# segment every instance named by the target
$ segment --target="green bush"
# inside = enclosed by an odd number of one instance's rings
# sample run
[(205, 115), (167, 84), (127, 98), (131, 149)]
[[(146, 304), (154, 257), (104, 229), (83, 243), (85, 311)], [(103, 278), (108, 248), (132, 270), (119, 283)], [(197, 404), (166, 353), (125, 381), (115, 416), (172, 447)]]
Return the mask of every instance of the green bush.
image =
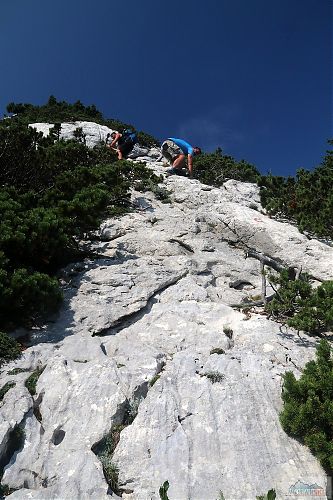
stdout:
[(13, 328), (18, 325), (31, 326), (35, 325), (47, 315), (56, 310), (61, 302), (62, 296), (57, 280), (45, 274), (34, 272), (30, 272), (26, 269), (22, 268), (18, 268), (11, 273), (0, 268), (0, 325), (8, 329)]
[(207, 154), (202, 154), (194, 158), (194, 165), (193, 170), (195, 178), (206, 184), (217, 186), (221, 186), (226, 180), (231, 179), (247, 182), (257, 182), (260, 176), (259, 171), (252, 165), (243, 160), (237, 161), (233, 158), (231, 156), (223, 155), (221, 149), (217, 149), (215, 153)]
[(23, 191), (30, 189), (40, 189), (40, 179), (46, 180), (47, 176), (47, 167), (44, 161), (44, 146), (50, 143), (48, 139), (43, 138), (42, 133), (38, 133), (35, 129), (25, 126), (11, 120), (0, 122), (0, 186), (10, 186), (14, 187), (18, 190)]
[[(71, 234), (72, 230), (72, 226), (71, 221), (63, 217), (59, 217), (59, 209), (55, 208), (34, 207), (26, 209), (23, 202), (18, 198), (15, 200), (9, 196), (8, 192), (0, 190), (0, 208), (3, 208), (2, 212), (3, 216), (0, 222), (0, 247), (2, 254), (6, 256), (7, 262), (10, 262), (11, 267), (23, 266), (28, 267), (32, 267), (37, 270), (45, 271), (49, 268), (53, 268), (65, 261), (66, 252), (72, 255), (76, 246)], [(6, 198), (5, 203), (2, 201)]]
[(285, 322), (290, 326), (298, 330), (301, 330), (315, 334), (327, 331), (333, 328), (333, 281), (329, 281), (323, 282), (318, 288), (312, 289), (308, 275), (304, 274), (300, 276), (300, 279), (290, 280), (287, 269), (279, 275), (275, 277), (271, 276), (270, 279), (273, 284), (279, 286), (272, 301), (266, 304), (266, 311), (271, 315), (277, 319)]
[(294, 317), (289, 320), (288, 324), (296, 329), (314, 333), (319, 333), (331, 330), (333, 329), (333, 281), (326, 281), (317, 288), (311, 291), (311, 293), (308, 297), (302, 298), (298, 301), (299, 310)]
[[(80, 101), (70, 104), (64, 101), (58, 101), (54, 96), (50, 96), (48, 102), (41, 106), (35, 106), (31, 104), (23, 103), (12, 103), (8, 104), (7, 109), (8, 113), (12, 113), (16, 114), (12, 121), (26, 124), (31, 123), (36, 123), (41, 122), (52, 123), (57, 125), (65, 122), (82, 121), (91, 121), (105, 125), (114, 130), (122, 131), (128, 128), (135, 129), (131, 124), (127, 124), (117, 119), (105, 119), (100, 111), (98, 111), (95, 105), (85, 106)], [(147, 147), (158, 146), (160, 142), (151, 135), (139, 130), (137, 134), (140, 145)], [(84, 143), (84, 139), (78, 131), (75, 135), (78, 141)]]
[(172, 193), (164, 187), (163, 186), (159, 186), (154, 180), (150, 179), (147, 180), (143, 180), (136, 183), (135, 188), (139, 191), (140, 191), (144, 192), (149, 191), (153, 192), (156, 198), (164, 203), (170, 203), (171, 201), (170, 194)]
[[(277, 177), (270, 175), (262, 177), (259, 181), (262, 205), (272, 214), (285, 217), (296, 222), (301, 231), (306, 231), (319, 236), (333, 238), (333, 151), (328, 151), (321, 165), (311, 171), (300, 169), (297, 172), (296, 177)], [(328, 141), (330, 145), (333, 145), (333, 141)]]
[(12, 360), (16, 359), (20, 356), (21, 352), (19, 345), (16, 341), (3, 332), (0, 332), (0, 367), (5, 363)]
[(79, 100), (73, 104), (69, 104), (64, 101), (58, 101), (55, 97), (51, 95), (47, 103), (41, 106), (35, 106), (31, 104), (23, 103), (14, 104), (13, 102), (7, 105), (7, 112), (17, 114), (19, 118), (27, 123), (43, 122), (50, 123), (72, 121), (93, 121), (100, 122), (103, 118), (101, 113), (96, 109), (95, 105), (85, 107)]
[(320, 460), (321, 464), (331, 476), (333, 471), (333, 368), (332, 351), (329, 343), (325, 340), (321, 340), (317, 348), (317, 359), (307, 363), (300, 379), (297, 380), (292, 372), (287, 372), (284, 376), (282, 397), (284, 404), (280, 417), (281, 424), (286, 433), (298, 439), (308, 446), (315, 456)]
[[(77, 130), (73, 140), (67, 141), (60, 139), (60, 126), (62, 121), (83, 120), (93, 120), (101, 123), (106, 122), (94, 106), (85, 107), (79, 101), (73, 105), (57, 101), (52, 95), (47, 104), (42, 106), (10, 103), (7, 111), (18, 114), (13, 119), (0, 121), (0, 328), (8, 330), (19, 325), (30, 326), (37, 324), (58, 307), (61, 300), (61, 293), (54, 275), (60, 267), (75, 259), (81, 258), (79, 242), (91, 231), (96, 229), (103, 218), (122, 214), (130, 209), (130, 189), (152, 190), (160, 200), (168, 201), (168, 193), (159, 185), (161, 178), (157, 176), (143, 164), (117, 160), (117, 155), (102, 143), (92, 149), (86, 148), (83, 130)], [(55, 124), (48, 138), (27, 126), (28, 123), (44, 121)], [(144, 141), (154, 143), (152, 136), (143, 134)], [(123, 124), (119, 122), (111, 127), (120, 129)]]
[(275, 318), (283, 321), (287, 321), (295, 315), (300, 309), (299, 304), (300, 300), (304, 299), (310, 295), (312, 290), (308, 275), (304, 274), (300, 276), (300, 279), (292, 280), (289, 275), (288, 270), (284, 270), (278, 275), (270, 275), (269, 278), (270, 283), (274, 286), (276, 293), (273, 299), (267, 303), (265, 308), (267, 312)]

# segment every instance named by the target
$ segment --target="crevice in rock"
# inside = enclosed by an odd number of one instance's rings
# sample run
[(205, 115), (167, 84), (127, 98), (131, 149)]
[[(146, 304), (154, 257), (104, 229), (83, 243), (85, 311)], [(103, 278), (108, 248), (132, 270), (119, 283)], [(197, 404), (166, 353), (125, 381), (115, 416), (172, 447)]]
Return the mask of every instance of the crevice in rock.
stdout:
[(250, 282), (246, 280), (239, 279), (229, 283), (229, 288), (234, 288), (232, 289), (240, 290), (244, 289), (245, 286), (250, 286), (253, 288), (255, 288), (255, 286)]
[(188, 413), (182, 417), (179, 414), (178, 417), (178, 421), (181, 425), (183, 421), (187, 418), (193, 415), (194, 414), (190, 412)]
[(41, 423), (42, 421), (42, 415), (40, 410), (40, 406), (42, 402), (44, 394), (44, 392), (43, 392), (41, 393), (40, 393), (36, 400), (34, 400), (33, 408), (33, 412), (37, 420)]
[(177, 238), (172, 238), (168, 240), (171, 243), (177, 243), (182, 247), (188, 252), (190, 253), (194, 253), (194, 251), (192, 247), (188, 244)]
[[(12, 461), (14, 457), (17, 452), (23, 449), (24, 441), (25, 439), (24, 424), (20, 423), (22, 424), (18, 424), (9, 432), (6, 444), (0, 456), (0, 482), (2, 479), (5, 467)], [(13, 489), (9, 489), (6, 485), (0, 484), (0, 499), (14, 491)]]
[(6, 465), (8, 465), (15, 452), (23, 448), (24, 441), (25, 435), (23, 425), (17, 424), (9, 433), (6, 446), (0, 457), (0, 474), (1, 476)]
[(133, 490), (126, 488), (125, 485), (119, 485), (119, 469), (112, 460), (113, 455), (120, 440), (120, 434), (125, 428), (132, 424), (136, 417), (142, 400), (146, 398), (148, 391), (148, 382), (145, 381), (134, 389), (132, 396), (124, 400), (118, 407), (116, 412), (113, 417), (113, 424), (109, 432), (99, 441), (93, 445), (91, 449), (102, 463), (104, 475), (110, 489), (109, 494), (114, 493), (121, 497), (124, 493), (127, 494), (133, 493)]
[(166, 364), (165, 360), (164, 362), (163, 360), (157, 367), (157, 369), (154, 376), (151, 378), (148, 385), (150, 389), (159, 379), (161, 375), (160, 375), (162, 371), (163, 371)]
[(151, 311), (153, 304), (156, 303), (156, 297), (170, 287), (177, 284), (180, 280), (184, 278), (189, 272), (187, 269), (182, 275), (176, 277), (166, 284), (157, 289), (149, 298), (144, 306), (139, 310), (121, 317), (111, 326), (94, 333), (92, 336), (100, 336), (114, 335), (124, 329), (134, 324)]

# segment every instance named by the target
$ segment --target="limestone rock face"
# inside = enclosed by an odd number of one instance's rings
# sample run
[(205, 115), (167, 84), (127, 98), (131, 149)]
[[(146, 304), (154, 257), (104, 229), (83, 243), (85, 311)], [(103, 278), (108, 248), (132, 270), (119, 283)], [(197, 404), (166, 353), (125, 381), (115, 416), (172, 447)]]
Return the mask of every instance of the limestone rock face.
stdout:
[[(73, 136), (74, 131), (78, 128), (82, 128), (82, 131), (86, 138), (86, 143), (88, 147), (93, 147), (101, 142), (105, 142), (107, 138), (107, 134), (111, 134), (113, 130), (106, 126), (94, 123), (95, 122), (79, 121), (73, 121), (75, 122), (61, 124), (60, 138), (65, 139), (63, 140), (73, 139), (74, 135)], [(42, 132), (44, 136), (48, 136), (50, 129), (55, 125), (46, 123), (34, 123), (29, 125), (34, 128), (39, 132)]]
[[(61, 272), (65, 299), (60, 313), (41, 329), (33, 331), (31, 344), (20, 359), (2, 368), (0, 387), (9, 381), (17, 384), (5, 394), (0, 411), (0, 455), (4, 468), (2, 483), (13, 489), (9, 499), (104, 499), (121, 495), (125, 499), (159, 499), (159, 486), (169, 480), (169, 499), (217, 500), (223, 491), (225, 499), (251, 500), (275, 487), (279, 499), (289, 498), (289, 488), (298, 481), (326, 488), (326, 475), (308, 449), (286, 435), (279, 424), (282, 374), (291, 369), (298, 377), (305, 363), (314, 357), (316, 340), (305, 335), (300, 336), (265, 318), (260, 309), (246, 316), (229, 305), (257, 298), (261, 291), (261, 274), (258, 260), (248, 257), (236, 243), (240, 240), (287, 265), (298, 265), (318, 279), (333, 279), (333, 249), (317, 240), (309, 240), (293, 226), (269, 218), (261, 208), (257, 186), (229, 180), (219, 190), (182, 177), (171, 176), (164, 181), (171, 194), (172, 203), (162, 204), (150, 193), (133, 193), (134, 211), (120, 218), (104, 221), (91, 247), (101, 255), (100, 259), (73, 264)], [(133, 156), (134, 162), (144, 160), (158, 174), (165, 172), (157, 149), (139, 150)], [(24, 381), (39, 368), (36, 394), (29, 394)], [(93, 144), (102, 134), (100, 125), (90, 124)], [(106, 436), (114, 444), (108, 448), (107, 465), (103, 448)], [(20, 427), (22, 443), (14, 443), (13, 431)], [(110, 478), (110, 471), (118, 470), (118, 487)], [(100, 458), (104, 454), (104, 469), (110, 484), (105, 479)]]

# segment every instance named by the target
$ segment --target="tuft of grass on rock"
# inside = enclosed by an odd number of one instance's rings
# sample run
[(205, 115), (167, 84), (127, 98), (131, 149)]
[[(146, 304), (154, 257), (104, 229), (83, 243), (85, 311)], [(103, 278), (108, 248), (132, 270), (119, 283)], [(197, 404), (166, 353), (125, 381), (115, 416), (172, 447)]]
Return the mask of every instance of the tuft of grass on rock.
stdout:
[(152, 378), (149, 383), (149, 386), (152, 387), (157, 381), (160, 377), (160, 376), (161, 375), (157, 374), (153, 377)]
[(92, 450), (100, 460), (102, 464), (105, 477), (110, 487), (114, 493), (121, 496), (121, 491), (119, 487), (118, 480), (119, 470), (112, 460), (113, 455), (116, 448), (119, 442), (120, 438), (120, 434), (122, 430), (127, 426), (121, 424), (119, 425), (114, 425), (110, 431)]
[(20, 373), (28, 372), (31, 370), (28, 368), (16, 368), (7, 372), (7, 375), (16, 375)]
[(6, 393), (12, 388), (16, 385), (15, 382), (7, 382), (0, 390), (0, 401), (1, 403)]
[(256, 500), (275, 500), (276, 498), (276, 491), (273, 489), (272, 489), (268, 491), (266, 495), (258, 496), (256, 496)]
[(169, 482), (167, 481), (165, 481), (161, 487), (159, 489), (159, 495), (161, 500), (169, 500), (169, 498), (167, 494), (167, 492), (169, 488)]
[(210, 355), (215, 354), (222, 355), (220, 354), (225, 354), (225, 353), (224, 349), (220, 348), (215, 348), (210, 351)]
[(233, 330), (228, 326), (224, 326), (223, 329), (224, 334), (230, 339), (232, 339), (233, 335)]
[(225, 376), (225, 375), (217, 371), (207, 371), (209, 372), (205, 372), (202, 376), (204, 376), (210, 380), (212, 384), (221, 382), (224, 380)]
[(32, 373), (28, 378), (25, 383), (25, 385), (32, 396), (34, 396), (36, 393), (36, 388), (37, 382), (45, 367), (41, 368), (39, 368)]

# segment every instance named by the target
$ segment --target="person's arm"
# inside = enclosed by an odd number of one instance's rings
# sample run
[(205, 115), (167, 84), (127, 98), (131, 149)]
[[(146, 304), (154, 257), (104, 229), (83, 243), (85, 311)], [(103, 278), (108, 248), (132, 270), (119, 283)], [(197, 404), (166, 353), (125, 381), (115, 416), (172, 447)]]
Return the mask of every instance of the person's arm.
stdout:
[(192, 177), (193, 163), (193, 156), (190, 154), (188, 154), (188, 168), (190, 177)]
[(118, 132), (116, 132), (116, 136), (115, 137), (112, 141), (109, 147), (112, 148), (114, 147), (117, 142), (122, 136), (123, 135)]

